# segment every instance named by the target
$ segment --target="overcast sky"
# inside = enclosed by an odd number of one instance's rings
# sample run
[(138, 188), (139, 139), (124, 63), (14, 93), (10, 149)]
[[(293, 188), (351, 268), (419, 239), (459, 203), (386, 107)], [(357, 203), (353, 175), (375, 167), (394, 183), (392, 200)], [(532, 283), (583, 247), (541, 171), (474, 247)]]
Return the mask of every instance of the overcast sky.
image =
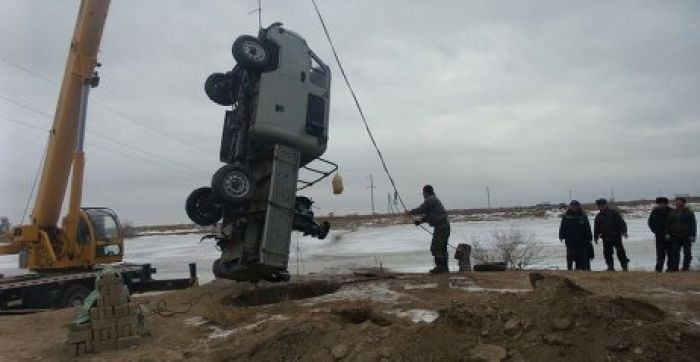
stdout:
[[(486, 207), (486, 185), (490, 185), (493, 205), (502, 206), (568, 201), (570, 188), (574, 197), (586, 202), (613, 192), (618, 199), (649, 198), (661, 193), (700, 193), (700, 3), (696, 1), (342, 1), (318, 0), (334, 41), (400, 190), (408, 204), (420, 203), (420, 186), (430, 182), (448, 208)], [(258, 32), (255, 0), (199, 1), (113, 0), (101, 46), (101, 85), (91, 93), (84, 206), (111, 206), (122, 218), (140, 224), (187, 222), (183, 202), (192, 189), (208, 184), (219, 164), (218, 153), (224, 109), (208, 100), (202, 86), (208, 74), (233, 68), (230, 47), (236, 36)], [(0, 212), (16, 222), (22, 215), (50, 128), (79, 0), (1, 0), (0, 5)], [(279, 21), (306, 38), (310, 46), (334, 70), (329, 147), (325, 157), (339, 163), (347, 192), (334, 197), (329, 180), (310, 190), (320, 213), (369, 212), (369, 174), (374, 174), (377, 210), (385, 211), (390, 188), (333, 59), (309, 0), (264, 0), (263, 24)]]

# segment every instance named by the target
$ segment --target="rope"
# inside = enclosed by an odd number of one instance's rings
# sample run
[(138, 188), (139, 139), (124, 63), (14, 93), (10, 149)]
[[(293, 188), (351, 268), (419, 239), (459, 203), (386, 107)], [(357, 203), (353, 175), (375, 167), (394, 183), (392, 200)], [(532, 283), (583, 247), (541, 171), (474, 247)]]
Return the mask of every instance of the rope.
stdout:
[[(357, 108), (371, 142), (376, 151), (381, 162), (381, 164), (389, 180), (394, 191), (395, 201), (397, 198), (404, 212), (408, 213), (408, 209), (405, 204), (399, 192), (393, 177), (389, 169), (382, 153), (374, 137), (359, 101), (346, 73), (343, 67), (338, 54), (329, 33), (328, 29), (321, 13), (317, 5), (315, 0), (311, 0), (316, 13), (326, 36), (337, 64)], [(434, 234), (431, 231), (422, 224), (416, 225), (432, 236)], [(449, 246), (455, 249), (457, 248), (455, 246), (448, 242)], [(416, 221), (411, 214), (411, 218), (414, 222)]]
[[(404, 212), (409, 212), (399, 192), (394, 179), (389, 169), (382, 153), (374, 137), (362, 108), (354, 90), (345, 71), (329, 33), (328, 29), (321, 13), (317, 5), (315, 0), (311, 0), (312, 3), (323, 29), (332, 51), (337, 64), (357, 108), (371, 142), (380, 160), (382, 166), (389, 180), (394, 191), (395, 198), (399, 201)], [(432, 236), (433, 233), (424, 226), (422, 225), (417, 225)], [(412, 215), (411, 220), (415, 221)]]
[(399, 192), (381, 151), (370, 129), (362, 108), (351, 84), (343, 67), (329, 33), (326, 25), (320, 12), (315, 0), (311, 0), (323, 28), (324, 32), (332, 50), (334, 57), (358, 110), (372, 144), (378, 155), (385, 173), (386, 173), (398, 199), (405, 212), (408, 210)]

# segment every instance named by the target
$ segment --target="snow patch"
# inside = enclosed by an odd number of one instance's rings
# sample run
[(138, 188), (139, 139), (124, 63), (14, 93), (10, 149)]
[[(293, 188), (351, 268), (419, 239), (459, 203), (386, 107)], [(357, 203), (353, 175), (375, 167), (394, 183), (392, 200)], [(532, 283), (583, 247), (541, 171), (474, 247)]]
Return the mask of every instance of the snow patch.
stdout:
[(272, 316), (260, 320), (260, 321), (234, 329), (223, 329), (217, 326), (212, 325), (208, 328), (212, 331), (208, 337), (209, 339), (224, 338), (228, 337), (230, 335), (243, 331), (247, 331), (252, 330), (265, 323), (273, 321), (282, 321), (289, 320), (289, 317), (281, 315), (272, 315)]
[(674, 295), (679, 295), (684, 294), (670, 289), (664, 288), (658, 287), (660, 288), (646, 289), (647, 294), (648, 293), (653, 294)]
[(199, 326), (207, 323), (207, 321), (203, 318), (199, 316), (195, 316), (187, 318), (182, 322), (186, 325), (189, 326)]
[(530, 292), (530, 289), (504, 288), (492, 288), (482, 287), (478, 285), (473, 281), (463, 277), (454, 277), (450, 278), (449, 287), (452, 289), (458, 289), (470, 292), (487, 292), (510, 293), (517, 293)]
[(282, 315), (272, 315), (266, 318), (263, 316), (257, 316), (260, 320), (254, 323), (233, 329), (224, 329), (218, 326), (209, 323), (211, 322), (199, 316), (194, 316), (184, 319), (183, 322), (185, 325), (195, 327), (207, 325), (208, 329), (210, 330), (209, 339), (225, 338), (238, 332), (251, 330), (265, 323), (273, 321), (284, 321), (290, 318)]
[(344, 286), (334, 293), (321, 296), (304, 300), (300, 305), (307, 306), (311, 306), (319, 303), (337, 301), (356, 301), (363, 300), (384, 303), (394, 303), (406, 295), (394, 291), (390, 289), (388, 283), (377, 283), (375, 284), (357, 284)]
[(387, 313), (396, 315), (401, 318), (408, 318), (414, 323), (431, 323), (436, 320), (439, 316), (438, 312), (430, 310), (422, 309), (411, 309), (406, 311), (396, 310), (388, 311)]
[(428, 283), (426, 284), (405, 284), (403, 285), (403, 289), (407, 290), (424, 289), (433, 289), (438, 287), (438, 283)]

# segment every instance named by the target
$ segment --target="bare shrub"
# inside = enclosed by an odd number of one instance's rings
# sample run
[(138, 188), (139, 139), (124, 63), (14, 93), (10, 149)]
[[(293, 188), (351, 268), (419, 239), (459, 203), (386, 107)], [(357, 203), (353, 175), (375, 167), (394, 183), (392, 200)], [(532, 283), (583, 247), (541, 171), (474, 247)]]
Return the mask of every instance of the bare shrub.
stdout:
[(488, 246), (483, 243), (477, 238), (472, 238), (472, 250), (471, 257), (479, 263), (505, 262), (508, 268), (520, 270), (524, 269), (528, 266), (536, 264), (544, 260), (547, 255), (544, 246), (536, 241), (536, 235), (532, 232), (525, 232), (517, 228), (511, 228), (507, 230), (496, 230), (492, 232), (492, 241)]
[(133, 238), (137, 236), (137, 231), (135, 227), (131, 221), (123, 221), (121, 224), (121, 229), (123, 238), (130, 239), (128, 238)]

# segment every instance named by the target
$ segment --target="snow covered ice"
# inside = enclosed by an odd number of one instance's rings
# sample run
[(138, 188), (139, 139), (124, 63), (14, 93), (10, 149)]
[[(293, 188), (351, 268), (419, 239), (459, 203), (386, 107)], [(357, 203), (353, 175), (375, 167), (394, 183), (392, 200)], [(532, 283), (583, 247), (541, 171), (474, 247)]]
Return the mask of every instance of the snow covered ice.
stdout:
[[(292, 240), (289, 270), (291, 274), (326, 273), (342, 273), (358, 267), (377, 267), (381, 264), (384, 268), (404, 272), (425, 272), (432, 267), (432, 258), (429, 253), (430, 235), (412, 225), (397, 225), (393, 226), (361, 228), (355, 231), (342, 230), (332, 231), (328, 238), (321, 240), (302, 236), (298, 233), (292, 234)], [(212, 280), (211, 263), (220, 256), (212, 240), (199, 241), (201, 234), (184, 235), (150, 235), (125, 241), (125, 262), (140, 263), (151, 263), (157, 270), (156, 278), (182, 278), (188, 275), (187, 263), (196, 262), (198, 266), (198, 275), (202, 283)], [(462, 242), (471, 243), (474, 237), (487, 244), (492, 238), (491, 233), (496, 230), (519, 229), (526, 233), (534, 232), (535, 240), (543, 244), (548, 257), (535, 268), (565, 269), (565, 246), (558, 241), (559, 217), (546, 218), (530, 218), (507, 220), (456, 222), (452, 224), (451, 244), (455, 246)], [(631, 270), (653, 270), (655, 262), (654, 236), (648, 230), (646, 217), (627, 217), (629, 236), (624, 242), (629, 257)], [(0, 273), (8, 276), (27, 272), (17, 268), (17, 255), (0, 256)], [(592, 263), (593, 270), (605, 270), (602, 252), (602, 243), (595, 246), (595, 258)], [(452, 271), (458, 270), (455, 259), (450, 259)], [(334, 233), (342, 233), (342, 238), (333, 238)], [(694, 245), (696, 256), (698, 247)]]

